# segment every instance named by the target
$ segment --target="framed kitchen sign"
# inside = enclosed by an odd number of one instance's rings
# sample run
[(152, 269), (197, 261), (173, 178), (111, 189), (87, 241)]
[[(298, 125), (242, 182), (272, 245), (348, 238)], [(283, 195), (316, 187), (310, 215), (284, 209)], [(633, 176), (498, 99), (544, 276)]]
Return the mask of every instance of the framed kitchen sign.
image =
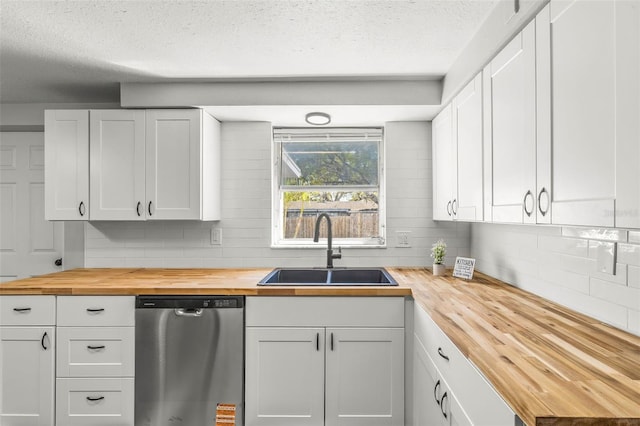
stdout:
[(460, 257), (456, 257), (456, 259), (453, 272), (453, 276), (458, 278), (471, 279), (473, 275), (474, 271), (475, 263), (475, 259), (471, 258)]

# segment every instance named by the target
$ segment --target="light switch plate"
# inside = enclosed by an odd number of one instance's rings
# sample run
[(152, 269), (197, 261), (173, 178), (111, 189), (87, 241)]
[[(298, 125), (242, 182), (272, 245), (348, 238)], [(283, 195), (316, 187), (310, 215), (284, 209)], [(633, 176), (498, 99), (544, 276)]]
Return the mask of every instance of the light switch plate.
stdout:
[(403, 248), (407, 248), (411, 247), (410, 238), (411, 231), (396, 231), (396, 247)]
[(211, 237), (210, 244), (213, 245), (222, 245), (222, 229), (217, 227), (211, 229)]

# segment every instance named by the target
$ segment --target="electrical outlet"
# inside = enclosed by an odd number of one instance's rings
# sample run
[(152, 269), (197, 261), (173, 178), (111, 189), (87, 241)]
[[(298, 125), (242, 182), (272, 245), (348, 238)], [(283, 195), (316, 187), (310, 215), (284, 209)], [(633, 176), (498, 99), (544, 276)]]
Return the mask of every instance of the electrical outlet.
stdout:
[(396, 231), (396, 247), (406, 248), (411, 247), (410, 238), (411, 231)]
[(211, 245), (222, 245), (222, 229), (220, 228), (212, 228), (211, 231), (211, 239), (210, 241)]

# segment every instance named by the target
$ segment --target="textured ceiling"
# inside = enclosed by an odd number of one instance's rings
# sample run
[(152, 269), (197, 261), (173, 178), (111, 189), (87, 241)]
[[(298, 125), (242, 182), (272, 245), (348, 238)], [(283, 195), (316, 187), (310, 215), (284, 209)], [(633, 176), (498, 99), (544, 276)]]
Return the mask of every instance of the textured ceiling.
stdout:
[(151, 82), (190, 79), (210, 80), (221, 79), (309, 78), (438, 77), (443, 76), (495, 4), (495, 0), (248, 0), (223, 1), (165, 0), (127, 1), (97, 0), (63, 1), (0, 0), (0, 100), (4, 103), (27, 102), (119, 102), (119, 82)]

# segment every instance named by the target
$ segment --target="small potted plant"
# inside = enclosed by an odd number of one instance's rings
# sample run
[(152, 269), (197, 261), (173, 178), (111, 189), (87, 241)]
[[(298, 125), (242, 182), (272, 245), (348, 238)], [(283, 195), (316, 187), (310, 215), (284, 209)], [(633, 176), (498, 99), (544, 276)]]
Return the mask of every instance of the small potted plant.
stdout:
[(431, 252), (431, 256), (433, 259), (433, 275), (438, 276), (445, 275), (445, 269), (444, 260), (446, 253), (446, 244), (443, 239), (439, 239), (432, 247)]

